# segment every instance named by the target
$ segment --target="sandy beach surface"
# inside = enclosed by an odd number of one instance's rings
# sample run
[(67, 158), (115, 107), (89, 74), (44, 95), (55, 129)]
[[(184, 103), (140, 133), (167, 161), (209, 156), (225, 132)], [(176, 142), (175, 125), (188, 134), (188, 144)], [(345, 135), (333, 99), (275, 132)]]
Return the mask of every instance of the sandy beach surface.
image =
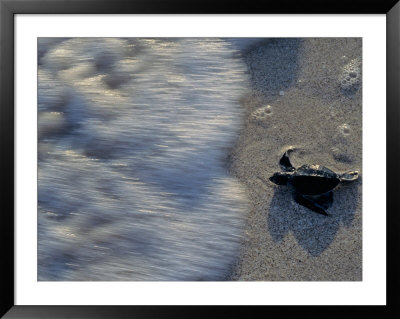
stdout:
[[(249, 48), (243, 55), (247, 65), (252, 90), (241, 100), (246, 112), (243, 128), (230, 158), (231, 172), (245, 185), (251, 206), (246, 222), (244, 239), (241, 248), (240, 258), (230, 280), (251, 281), (362, 281), (362, 113), (361, 66), (362, 40), (358, 38), (314, 38), (294, 39), (267, 39)], [(268, 178), (280, 169), (278, 163), (285, 150), (290, 147), (296, 149), (291, 155), (292, 164), (296, 167), (306, 164), (320, 164), (338, 173), (354, 170), (360, 171), (359, 180), (345, 185), (339, 185), (334, 191), (333, 205), (327, 210), (329, 217), (317, 214), (295, 202), (288, 187), (275, 185)]]
[[(264, 39), (243, 38), (229, 39), (209, 38), (40, 38), (38, 44), (38, 280), (51, 281), (208, 281), (237, 280), (241, 281), (310, 280), (358, 281), (362, 279), (362, 108), (361, 39), (344, 38)], [(332, 207), (328, 208), (329, 217), (319, 215), (296, 203), (288, 187), (275, 185), (268, 178), (275, 172), (280, 171), (279, 160), (289, 147), (296, 149), (291, 155), (292, 165), (320, 164), (338, 173), (356, 170), (360, 172), (359, 180), (334, 189)]]

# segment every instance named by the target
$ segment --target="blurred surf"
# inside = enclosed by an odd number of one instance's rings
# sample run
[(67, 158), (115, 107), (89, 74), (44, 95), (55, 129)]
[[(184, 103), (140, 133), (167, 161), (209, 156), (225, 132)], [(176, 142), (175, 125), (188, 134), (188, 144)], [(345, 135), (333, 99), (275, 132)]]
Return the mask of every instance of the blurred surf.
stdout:
[(237, 56), (237, 43), (219, 39), (147, 39), (83, 38), (62, 39), (40, 38), (38, 44), (38, 134), (39, 138), (38, 187), (38, 279), (44, 280), (224, 280), (237, 256), (246, 208), (246, 198), (240, 183), (227, 173), (226, 159), (229, 148), (233, 145), (242, 121), (242, 110), (238, 102), (247, 85), (246, 68)]

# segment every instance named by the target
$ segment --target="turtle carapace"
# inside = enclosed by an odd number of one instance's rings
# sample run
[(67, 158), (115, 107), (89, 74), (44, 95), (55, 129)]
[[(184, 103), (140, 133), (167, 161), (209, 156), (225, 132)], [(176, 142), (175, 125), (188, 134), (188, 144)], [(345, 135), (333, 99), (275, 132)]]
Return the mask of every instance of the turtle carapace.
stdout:
[(274, 173), (269, 180), (278, 185), (291, 185), (294, 190), (294, 198), (296, 202), (312, 210), (317, 213), (328, 216), (325, 210), (331, 206), (333, 199), (332, 191), (339, 183), (353, 181), (358, 178), (358, 171), (352, 171), (342, 174), (338, 174), (323, 166), (319, 165), (304, 165), (298, 168), (294, 168), (290, 162), (289, 153), (293, 150), (290, 149), (284, 153), (279, 163), (282, 170), (283, 171)]

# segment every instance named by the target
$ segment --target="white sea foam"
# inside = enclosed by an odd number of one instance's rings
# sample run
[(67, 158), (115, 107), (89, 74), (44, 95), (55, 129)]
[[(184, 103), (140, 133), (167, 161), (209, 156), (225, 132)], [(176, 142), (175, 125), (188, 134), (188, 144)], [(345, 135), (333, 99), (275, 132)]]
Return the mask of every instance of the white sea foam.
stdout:
[(39, 39), (39, 65), (38, 74), (39, 96), (39, 151), (38, 272), (39, 280), (217, 280), (224, 279), (236, 257), (246, 209), (246, 200), (241, 184), (227, 173), (226, 162), (227, 151), (233, 144), (241, 124), (242, 111), (238, 101), (246, 87), (245, 67), (235, 54), (237, 47), (230, 42), (219, 39), (157, 39), (76, 38), (72, 39)]

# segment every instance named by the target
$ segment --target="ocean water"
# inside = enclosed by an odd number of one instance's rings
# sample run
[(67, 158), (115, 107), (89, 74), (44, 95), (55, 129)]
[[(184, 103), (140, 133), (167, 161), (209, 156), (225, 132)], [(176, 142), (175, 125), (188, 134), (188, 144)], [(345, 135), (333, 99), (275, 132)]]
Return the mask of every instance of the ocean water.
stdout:
[(238, 256), (239, 242), (243, 232), (247, 201), (243, 186), (228, 172), (227, 157), (236, 139), (243, 120), (243, 111), (239, 101), (249, 85), (245, 65), (240, 57), (240, 51), (253, 42), (234, 39), (166, 39), (74, 38), (70, 39), (40, 38), (38, 44), (38, 280), (189, 280), (225, 280)]

